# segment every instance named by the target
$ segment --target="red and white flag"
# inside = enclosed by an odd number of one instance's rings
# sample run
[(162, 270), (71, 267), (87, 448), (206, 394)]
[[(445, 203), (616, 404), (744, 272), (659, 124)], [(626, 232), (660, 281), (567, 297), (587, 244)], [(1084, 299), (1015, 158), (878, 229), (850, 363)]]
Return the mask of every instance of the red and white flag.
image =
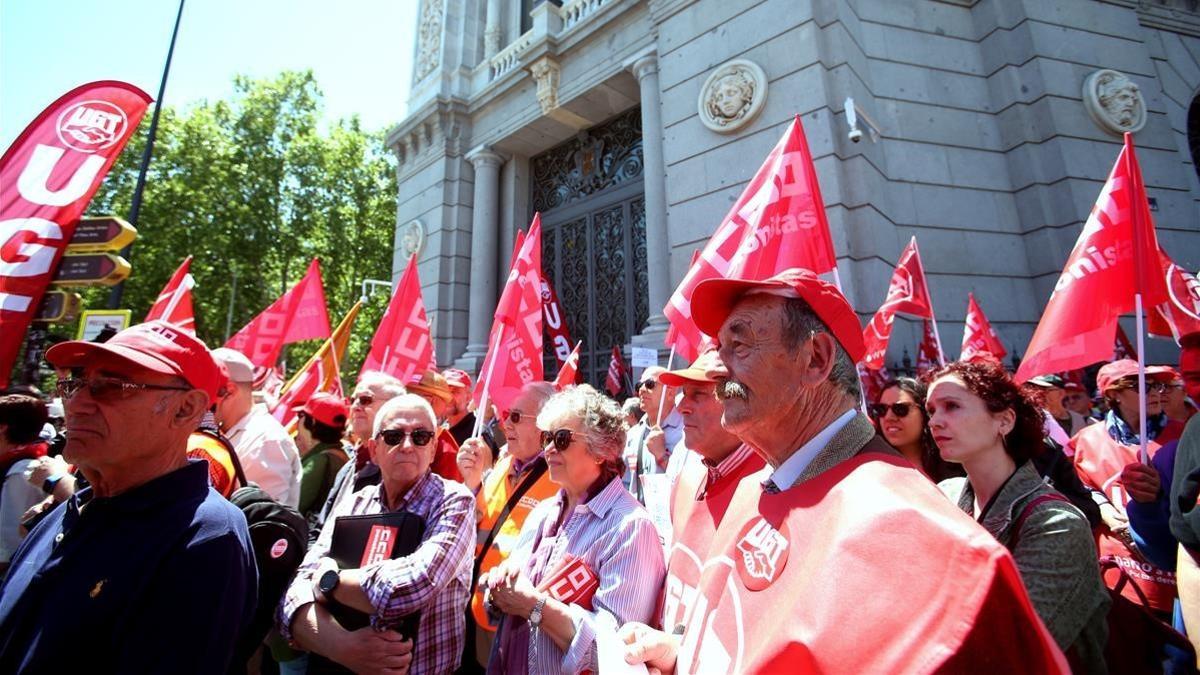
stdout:
[(488, 399), (502, 415), (507, 411), (526, 383), (545, 379), (542, 357), (543, 340), (541, 282), (541, 232), (540, 215), (536, 213), (529, 229), (513, 259), (508, 279), (495, 312), (488, 351), (480, 371), (480, 377), (474, 395), (477, 408), (482, 406), (485, 390)]
[(55, 274), (79, 219), (107, 172), (138, 126), (152, 99), (139, 89), (122, 81), (97, 81), (70, 90), (40, 113), (24, 130), (0, 158), (0, 388), (6, 387), (13, 364), (47, 287)]
[(923, 337), (918, 347), (917, 362), (917, 372), (923, 375), (934, 370), (940, 366), (942, 362), (937, 343), (936, 337), (929, 319), (923, 319)]
[(561, 371), (571, 353), (570, 335), (557, 295), (549, 281), (544, 276), (541, 280), (541, 293), (546, 331), (550, 336), (552, 346), (557, 363)]
[(618, 397), (625, 388), (625, 375), (628, 369), (617, 346), (613, 346), (609, 367), (607, 373), (605, 385), (606, 390), (614, 397)]
[(331, 335), (318, 259), (313, 258), (303, 278), (293, 287), (236, 333), (224, 346), (242, 352), (254, 365), (270, 367), (275, 364), (283, 347), (288, 344), (305, 340), (327, 338)]
[(192, 296), (192, 289), (196, 283), (189, 271), (192, 258), (190, 254), (175, 272), (155, 301), (144, 321), (161, 320), (176, 325), (190, 333), (195, 334), (195, 325)]
[(697, 284), (711, 278), (766, 279), (788, 268), (805, 268), (819, 275), (836, 269), (836, 258), (815, 169), (800, 119), (797, 115), (782, 137), (719, 226), (674, 292), (663, 312), (674, 329), (672, 346), (689, 362), (699, 355), (700, 334), (691, 319), (691, 298)]
[(1178, 343), (1183, 335), (1200, 332), (1200, 284), (1195, 275), (1178, 266), (1160, 249), (1158, 253), (1169, 297), (1167, 301), (1150, 309), (1147, 313), (1147, 332), (1151, 335), (1173, 339)]
[(347, 348), (353, 324), (361, 308), (361, 301), (352, 307), (330, 336), (279, 392), (279, 401), (271, 411), (273, 416), (291, 432), (295, 434), (296, 416), (293, 408), (301, 406), (317, 392), (327, 392), (340, 397), (344, 396), (341, 380), (340, 365)]
[(979, 358), (988, 358), (999, 361), (1007, 355), (1007, 351), (998, 336), (992, 328), (988, 319), (974, 298), (973, 293), (968, 292), (968, 307), (966, 316), (963, 340), (960, 355), (960, 361), (970, 361)]
[(871, 369), (883, 368), (894, 319), (896, 313), (902, 313), (921, 318), (933, 319), (933, 312), (925, 276), (914, 236), (902, 253), (892, 276), (885, 300), (864, 331), (864, 339), (867, 350), (862, 364)]
[(405, 383), (429, 369), (437, 367), (417, 269), (416, 254), (414, 253), (394, 290), (388, 306), (372, 339), (369, 353), (363, 363), (359, 376), (368, 371), (379, 371), (395, 377)]
[(856, 365), (863, 390), (864, 396), (864, 400), (870, 402), (878, 402), (883, 392), (893, 380), (889, 371), (885, 368), (872, 370), (865, 368), (861, 363)]
[(1119, 316), (1134, 309), (1136, 294), (1141, 293), (1143, 306), (1149, 308), (1166, 302), (1169, 297), (1157, 254), (1159, 250), (1131, 135), (1126, 133), (1124, 146), (1092, 210), (1057, 282), (1015, 377), (1020, 383), (1033, 376), (1079, 368), (1111, 357)]
[(576, 384), (578, 380), (578, 371), (580, 355), (580, 349), (582, 342), (578, 342), (560, 369), (553, 383), (556, 390), (561, 391), (567, 387)]

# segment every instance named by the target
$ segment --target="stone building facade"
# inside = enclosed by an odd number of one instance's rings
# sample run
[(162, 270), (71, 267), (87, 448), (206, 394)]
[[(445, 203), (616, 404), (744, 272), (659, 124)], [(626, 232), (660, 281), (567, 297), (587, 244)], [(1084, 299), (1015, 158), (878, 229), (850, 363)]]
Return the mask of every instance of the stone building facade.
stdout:
[[(568, 0), (421, 0), (409, 114), (386, 138), (400, 161), (394, 276), (416, 249), (440, 362), (474, 367), (481, 357), (517, 228), (526, 229), (535, 210), (542, 212), (544, 268), (560, 295), (573, 339), (584, 339), (583, 372), (600, 382), (613, 344), (661, 345), (665, 327), (661, 309), (688, 266), (796, 113), (802, 119), (819, 174), (844, 288), (865, 322), (883, 300), (892, 268), (911, 235), (918, 239), (947, 357), (957, 357), (969, 290), (973, 292), (1011, 352), (1021, 353), (1119, 150), (1121, 129), (1133, 129), (1162, 247), (1191, 271), (1200, 266), (1200, 187), (1193, 155), (1200, 142), (1200, 9), (1193, 0)], [(915, 349), (921, 328), (902, 319), (893, 333), (890, 362)], [(1173, 360), (1174, 345), (1154, 340), (1151, 358)], [(846, 99), (852, 99), (859, 134), (852, 134)]]

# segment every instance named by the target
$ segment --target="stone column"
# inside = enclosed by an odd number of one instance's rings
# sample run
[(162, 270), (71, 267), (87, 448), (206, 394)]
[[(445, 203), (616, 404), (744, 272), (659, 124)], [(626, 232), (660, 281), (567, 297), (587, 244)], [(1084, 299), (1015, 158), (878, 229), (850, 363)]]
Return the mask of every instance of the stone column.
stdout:
[(484, 48), (485, 58), (490, 58), (500, 51), (500, 44), (502, 32), (501, 23), (501, 4), (500, 0), (487, 0), (484, 40)]
[(651, 49), (632, 58), (624, 64), (635, 76), (639, 82), (643, 141), (647, 260), (649, 317), (647, 325), (635, 342), (662, 349), (664, 335), (668, 326), (663, 310), (672, 292), (669, 261), (670, 253), (666, 213), (665, 161), (663, 151), (663, 132), (657, 52)]
[(503, 158), (486, 146), (479, 146), (465, 155), (474, 167), (474, 201), (472, 215), (468, 332), (468, 343), (466, 351), (458, 361), (460, 367), (473, 371), (479, 366), (489, 347), (487, 342), (497, 299), (497, 283), (499, 251), (498, 245), (499, 179)]

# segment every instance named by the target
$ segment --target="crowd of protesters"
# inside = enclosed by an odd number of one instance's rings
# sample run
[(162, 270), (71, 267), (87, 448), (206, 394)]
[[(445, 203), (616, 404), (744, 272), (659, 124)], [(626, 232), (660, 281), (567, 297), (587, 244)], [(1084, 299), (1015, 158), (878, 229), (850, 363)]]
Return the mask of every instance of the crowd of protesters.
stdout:
[(103, 342), (62, 342), (45, 355), (58, 374), (56, 397), (30, 389), (0, 395), (0, 672), (273, 672), (554, 673), (601, 672), (614, 658), (662, 672), (1194, 672), (1200, 635), (1200, 334), (1184, 336), (1179, 364), (1146, 367), (1142, 389), (1136, 361), (1117, 358), (1094, 373), (1095, 397), (1078, 374), (1045, 374), (1018, 385), (996, 360), (955, 362), (891, 382), (867, 401), (855, 366), (864, 353), (861, 322), (838, 290), (807, 271), (790, 270), (763, 282), (708, 280), (693, 295), (694, 321), (714, 344), (682, 369), (646, 368), (623, 405), (589, 386), (529, 382), (506, 409), (473, 410), (470, 373), (428, 370), (405, 382), (379, 372), (364, 372), (348, 399), (321, 392), (277, 419), (247, 357), (159, 321), (133, 326)]

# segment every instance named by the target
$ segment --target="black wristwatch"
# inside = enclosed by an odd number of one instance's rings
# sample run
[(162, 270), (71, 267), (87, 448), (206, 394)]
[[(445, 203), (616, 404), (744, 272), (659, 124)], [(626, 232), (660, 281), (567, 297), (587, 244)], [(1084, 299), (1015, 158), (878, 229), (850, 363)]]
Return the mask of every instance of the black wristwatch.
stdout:
[(327, 570), (321, 577), (318, 583), (318, 587), (321, 592), (326, 598), (331, 599), (334, 591), (340, 583), (340, 572), (337, 570)]

